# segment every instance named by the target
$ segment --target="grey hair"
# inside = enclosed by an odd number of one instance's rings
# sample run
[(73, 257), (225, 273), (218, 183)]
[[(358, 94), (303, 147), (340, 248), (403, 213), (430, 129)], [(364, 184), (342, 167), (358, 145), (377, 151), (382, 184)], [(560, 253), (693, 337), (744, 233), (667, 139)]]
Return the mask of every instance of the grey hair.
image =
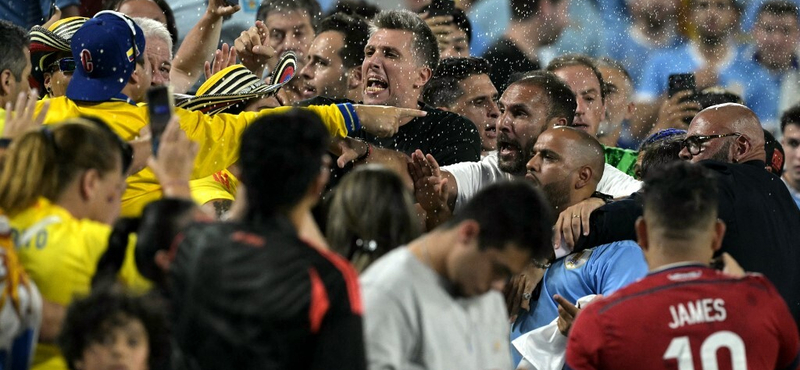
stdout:
[(152, 19), (139, 17), (132, 18), (142, 30), (146, 41), (155, 37), (160, 39), (166, 43), (170, 54), (170, 59), (173, 59), (173, 44), (171, 36), (166, 26), (160, 22)]
[(439, 60), (439, 53), (437, 39), (426, 23), (416, 14), (407, 10), (393, 10), (389, 11), (383, 11), (376, 15), (370, 26), (370, 36), (380, 29), (385, 29), (407, 31), (413, 33), (413, 53), (419, 62), (430, 68), (432, 71), (436, 70)]

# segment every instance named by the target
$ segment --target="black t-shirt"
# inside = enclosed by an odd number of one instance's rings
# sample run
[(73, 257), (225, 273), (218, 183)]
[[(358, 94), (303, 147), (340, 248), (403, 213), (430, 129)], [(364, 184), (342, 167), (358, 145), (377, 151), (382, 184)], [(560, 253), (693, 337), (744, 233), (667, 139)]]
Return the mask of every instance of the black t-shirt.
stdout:
[(390, 138), (377, 138), (367, 133), (362, 130), (360, 137), (372, 143), (384, 148), (396, 150), (409, 155), (419, 148), (424, 154), (431, 154), (441, 166), (464, 162), (470, 162), (479, 161), (481, 157), (481, 140), (475, 125), (467, 119), (454, 113), (440, 110), (421, 103), (421, 109), (427, 112), (427, 116), (415, 118), (405, 125), (400, 127), (397, 134)]
[[(787, 188), (780, 178), (765, 170), (765, 162), (757, 160), (736, 164), (707, 160), (699, 163), (712, 170), (717, 177), (719, 188), (719, 201), (718, 216), (727, 226), (720, 253), (727, 252), (747, 271), (762, 273), (773, 283), (786, 301), (796, 321), (800, 326), (800, 213)], [(578, 244), (578, 248), (588, 248), (613, 241), (635, 238), (634, 220), (643, 213), (640, 202), (630, 199), (603, 206), (592, 214), (590, 222), (590, 235), (581, 239)]]
[(491, 80), (499, 92), (503, 92), (508, 84), (509, 77), (516, 72), (527, 72), (540, 69), (540, 65), (538, 61), (528, 59), (526, 55), (510, 40), (504, 37), (498, 40), (484, 53), (483, 57), (491, 64), (492, 68), (490, 75)]
[(362, 307), (356, 272), (347, 261), (330, 252), (312, 247), (298, 239), (296, 232), (287, 219), (272, 219), (259, 222), (194, 224), (180, 234), (176, 258), (170, 270), (173, 285), (174, 349), (173, 357), (175, 370), (260, 369), (367, 369), (363, 338)]

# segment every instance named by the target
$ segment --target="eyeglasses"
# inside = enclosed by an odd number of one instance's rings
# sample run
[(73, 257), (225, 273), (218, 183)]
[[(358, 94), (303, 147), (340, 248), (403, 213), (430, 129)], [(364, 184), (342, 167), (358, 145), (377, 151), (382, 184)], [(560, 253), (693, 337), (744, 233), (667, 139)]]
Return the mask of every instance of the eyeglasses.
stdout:
[(683, 140), (682, 144), (682, 148), (684, 147), (688, 149), (689, 153), (694, 156), (694, 155), (698, 155), (702, 152), (702, 148), (703, 144), (709, 141), (714, 139), (727, 137), (734, 136), (740, 136), (743, 134), (736, 132), (732, 133), (715, 135), (704, 135), (706, 136), (698, 135), (690, 136)]
[(52, 74), (57, 71), (61, 71), (64, 73), (72, 73), (76, 69), (76, 65), (74, 60), (72, 57), (62, 58), (50, 64), (49, 69)]

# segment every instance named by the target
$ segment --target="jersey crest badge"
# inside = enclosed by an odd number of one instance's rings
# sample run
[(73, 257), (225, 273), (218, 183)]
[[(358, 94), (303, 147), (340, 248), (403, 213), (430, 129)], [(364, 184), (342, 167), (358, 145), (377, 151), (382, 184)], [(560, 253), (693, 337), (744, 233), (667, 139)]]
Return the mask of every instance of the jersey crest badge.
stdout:
[(571, 255), (567, 256), (565, 263), (565, 267), (569, 270), (573, 270), (578, 268), (582, 266), (587, 262), (593, 251), (594, 250), (583, 250), (585, 251), (578, 252)]

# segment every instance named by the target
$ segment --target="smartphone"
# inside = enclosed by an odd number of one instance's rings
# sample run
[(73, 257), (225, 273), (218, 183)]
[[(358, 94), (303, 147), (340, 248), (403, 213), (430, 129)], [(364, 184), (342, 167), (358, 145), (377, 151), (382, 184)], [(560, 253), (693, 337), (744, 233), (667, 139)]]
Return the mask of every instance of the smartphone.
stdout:
[(239, 0), (225, 0), (225, 3), (230, 6), (234, 6), (239, 5)]
[(157, 155), (161, 137), (172, 116), (174, 108), (174, 100), (171, 87), (165, 86), (158, 86), (149, 88), (147, 95), (148, 110), (151, 134), (152, 149), (152, 153), (155, 157)]
[(442, 16), (452, 16), (454, 12), (455, 8), (455, 4), (454, 0), (432, 0), (429, 10), (429, 14), (431, 17)]
[[(681, 103), (686, 101), (695, 100), (697, 95), (695, 77), (693, 73), (685, 73), (683, 74), (673, 74), (669, 75), (669, 85), (668, 94), (670, 98), (680, 92), (688, 90), (691, 91), (691, 95), (680, 100)], [(683, 122), (688, 125), (691, 121), (692, 117), (685, 117)]]
[(696, 87), (694, 74), (690, 73), (686, 73), (684, 74), (673, 74), (669, 75), (669, 88), (668, 93), (670, 98), (679, 92), (689, 90), (696, 94)]

